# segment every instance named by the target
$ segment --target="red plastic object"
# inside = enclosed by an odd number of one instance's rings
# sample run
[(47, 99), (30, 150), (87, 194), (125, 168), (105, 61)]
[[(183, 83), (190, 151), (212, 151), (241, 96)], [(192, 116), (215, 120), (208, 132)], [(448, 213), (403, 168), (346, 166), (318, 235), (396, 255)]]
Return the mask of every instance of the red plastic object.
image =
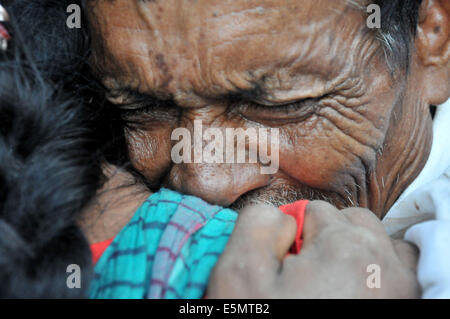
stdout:
[(304, 218), (306, 207), (310, 201), (307, 200), (303, 200), (290, 204), (279, 207), (280, 210), (289, 215), (295, 218), (297, 225), (297, 231), (295, 241), (292, 246), (290, 250), (290, 254), (298, 254), (301, 249), (303, 240), (302, 239), (302, 234), (304, 222)]
[(95, 243), (90, 246), (92, 254), (93, 264), (96, 264), (97, 262), (100, 258), (109, 245), (111, 244), (114, 239), (115, 238), (112, 238), (101, 242)]

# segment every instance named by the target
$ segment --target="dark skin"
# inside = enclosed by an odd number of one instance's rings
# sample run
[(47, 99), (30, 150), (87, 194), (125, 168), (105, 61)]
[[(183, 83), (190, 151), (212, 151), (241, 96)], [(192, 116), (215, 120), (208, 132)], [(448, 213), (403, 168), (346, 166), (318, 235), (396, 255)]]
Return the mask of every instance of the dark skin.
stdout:
[[(143, 123), (126, 131), (130, 156), (134, 167), (145, 176), (149, 183), (158, 186), (162, 184), (178, 191), (198, 196), (212, 203), (239, 208), (258, 201), (269, 201), (276, 205), (300, 199), (324, 199), (333, 206), (321, 206), (321, 213), (326, 214), (347, 207), (365, 207), (381, 219), (402, 192), (420, 172), (428, 157), (432, 136), (429, 105), (442, 103), (450, 96), (449, 37), (449, 5), (447, 1), (425, 0), (421, 10), (419, 31), (413, 47), (410, 72), (406, 75), (400, 70), (391, 76), (379, 41), (366, 30), (364, 14), (343, 0), (333, 1), (316, 0), (296, 1), (265, 0), (259, 1), (157, 1), (97, 0), (89, 8), (89, 20), (94, 34), (92, 67), (110, 91), (109, 98), (118, 105), (131, 106), (137, 101), (133, 92), (174, 101), (166, 106), (150, 106), (137, 116)], [(280, 129), (280, 170), (274, 175), (261, 175), (260, 164), (173, 164), (170, 154), (173, 143), (170, 138), (173, 129), (180, 127), (192, 128), (192, 121), (202, 119), (204, 126), (223, 128), (276, 127)], [(326, 256), (326, 245), (310, 245)], [(365, 236), (363, 231), (356, 234), (354, 240)], [(316, 234), (320, 234), (327, 228), (322, 225)], [(225, 266), (224, 274), (233, 275)], [(317, 237), (313, 236), (310, 242), (317, 243)], [(219, 265), (227, 261), (222, 257)], [(239, 249), (233, 252), (240, 257)]]

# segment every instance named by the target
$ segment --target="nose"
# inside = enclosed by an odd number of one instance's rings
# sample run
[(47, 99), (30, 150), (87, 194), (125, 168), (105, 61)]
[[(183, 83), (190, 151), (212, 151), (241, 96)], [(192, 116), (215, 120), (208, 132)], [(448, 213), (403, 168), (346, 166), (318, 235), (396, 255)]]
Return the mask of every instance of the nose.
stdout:
[[(238, 162), (225, 160), (227, 152), (236, 153), (237, 144), (233, 143), (227, 144), (228, 138), (222, 139), (226, 135), (225, 130), (229, 127), (240, 127), (240, 122), (225, 119), (226, 106), (213, 104), (207, 107), (185, 110), (180, 124), (189, 131), (187, 142), (191, 147), (186, 149), (186, 154), (193, 152), (188, 161), (174, 163), (164, 183), (169, 187), (184, 194), (194, 195), (210, 203), (228, 207), (242, 195), (252, 190), (268, 185), (271, 177), (261, 173), (261, 163)], [(207, 128), (219, 129), (218, 135), (223, 144), (214, 151), (224, 155), (217, 161), (205, 161), (205, 157), (200, 156), (200, 161), (196, 161), (196, 153), (201, 152), (204, 156), (206, 150), (205, 145), (206, 141), (202, 141), (203, 133), (207, 134)]]
[(168, 186), (182, 193), (197, 196), (210, 203), (220, 205), (225, 207), (230, 205), (243, 194), (252, 190), (268, 185), (271, 177), (260, 173), (260, 167), (256, 164), (193, 164), (180, 164), (173, 166), (166, 182)]

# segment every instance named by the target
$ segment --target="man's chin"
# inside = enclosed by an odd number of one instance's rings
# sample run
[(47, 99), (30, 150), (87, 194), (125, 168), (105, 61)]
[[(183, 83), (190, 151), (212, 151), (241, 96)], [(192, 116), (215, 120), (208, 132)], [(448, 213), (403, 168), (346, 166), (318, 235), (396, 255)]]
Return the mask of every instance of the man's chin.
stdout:
[(326, 201), (338, 207), (346, 206), (340, 199), (339, 195), (330, 192), (319, 190), (304, 186), (299, 187), (285, 184), (279, 184), (275, 185), (269, 185), (262, 188), (256, 189), (248, 192), (239, 197), (236, 201), (231, 204), (228, 208), (238, 211), (244, 207), (249, 205), (260, 204), (272, 205), (277, 207), (295, 202), (299, 200), (321, 200)]

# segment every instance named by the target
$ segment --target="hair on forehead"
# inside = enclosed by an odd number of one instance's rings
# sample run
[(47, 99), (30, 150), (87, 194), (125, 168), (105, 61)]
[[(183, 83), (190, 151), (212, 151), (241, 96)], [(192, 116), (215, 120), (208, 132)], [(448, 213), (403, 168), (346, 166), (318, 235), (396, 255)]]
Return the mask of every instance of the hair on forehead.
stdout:
[(360, 10), (367, 14), (367, 7), (372, 4), (379, 5), (381, 12), (381, 29), (373, 29), (374, 36), (380, 41), (383, 51), (385, 55), (387, 64), (392, 72), (399, 69), (408, 71), (413, 40), (416, 35), (418, 23), (419, 11), (422, 1), (423, 0), (346, 0), (349, 6)]
[(412, 43), (417, 31), (419, 12), (422, 0), (346, 0), (349, 7), (362, 11), (364, 14), (368, 14), (367, 9), (369, 5), (374, 4), (379, 5), (381, 12), (381, 28), (371, 30), (375, 37), (380, 41), (386, 60), (391, 72), (399, 69), (407, 71), (409, 68), (410, 56), (412, 48)]
[(422, 0), (373, 0), (373, 3), (379, 5), (381, 9), (381, 29), (377, 30), (376, 36), (382, 43), (388, 62), (392, 63), (404, 69), (408, 70), (413, 40), (416, 36), (419, 16), (419, 12)]

